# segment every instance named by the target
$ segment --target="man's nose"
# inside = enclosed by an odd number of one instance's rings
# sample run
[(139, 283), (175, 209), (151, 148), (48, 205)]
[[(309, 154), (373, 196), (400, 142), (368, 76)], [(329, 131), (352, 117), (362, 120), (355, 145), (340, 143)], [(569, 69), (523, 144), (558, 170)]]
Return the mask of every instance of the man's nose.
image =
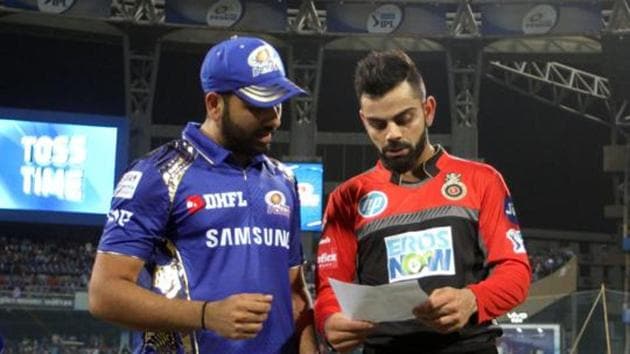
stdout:
[(260, 118), (263, 125), (271, 127), (275, 129), (279, 128), (281, 124), (281, 117), (282, 109), (281, 104), (270, 108), (263, 111)]
[(402, 138), (402, 134), (401, 130), (399, 126), (393, 122), (389, 122), (388, 125), (386, 133), (386, 140), (389, 141), (396, 141), (401, 139)]

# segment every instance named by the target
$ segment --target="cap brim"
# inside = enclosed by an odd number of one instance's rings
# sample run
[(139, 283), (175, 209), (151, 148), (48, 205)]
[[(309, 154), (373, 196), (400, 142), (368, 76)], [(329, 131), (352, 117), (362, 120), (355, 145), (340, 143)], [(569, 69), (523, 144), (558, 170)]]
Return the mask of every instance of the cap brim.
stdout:
[(299, 95), (306, 94), (306, 92), (291, 81), (285, 78), (276, 78), (256, 85), (247, 86), (236, 90), (233, 93), (250, 104), (257, 107), (266, 108), (275, 106), (285, 101), (294, 96)]

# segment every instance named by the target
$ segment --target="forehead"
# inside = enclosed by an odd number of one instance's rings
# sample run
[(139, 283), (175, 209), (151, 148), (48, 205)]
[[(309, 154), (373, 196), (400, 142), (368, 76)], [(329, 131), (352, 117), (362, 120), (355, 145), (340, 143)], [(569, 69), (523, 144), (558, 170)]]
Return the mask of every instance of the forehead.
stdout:
[(374, 97), (367, 95), (362, 95), (360, 99), (360, 103), (362, 114), (368, 118), (388, 118), (400, 112), (412, 107), (416, 106), (421, 102), (419, 93), (416, 93), (408, 83), (404, 81), (381, 97)]

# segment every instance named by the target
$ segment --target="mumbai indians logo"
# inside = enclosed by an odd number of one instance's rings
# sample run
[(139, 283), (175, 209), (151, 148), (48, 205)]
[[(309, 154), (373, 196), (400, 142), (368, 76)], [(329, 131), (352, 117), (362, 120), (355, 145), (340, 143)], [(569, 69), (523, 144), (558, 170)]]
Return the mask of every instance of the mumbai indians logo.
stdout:
[(467, 189), (465, 185), (460, 181), (462, 175), (458, 173), (447, 173), (445, 179), (445, 181), (442, 187), (441, 191), (444, 197), (450, 200), (459, 200), (463, 198), (467, 193)]
[(279, 191), (273, 190), (266, 194), (264, 199), (267, 205), (267, 214), (273, 214), (280, 215), (289, 217), (290, 213), (290, 208), (286, 204), (286, 199), (283, 193)]
[(248, 64), (252, 69), (252, 77), (254, 77), (276, 71), (285, 72), (277, 52), (270, 46), (266, 44), (255, 48), (248, 56)]
[(438, 227), (425, 230), (408, 232), (401, 234), (391, 236), (384, 238), (387, 255), (388, 274), (390, 283), (412, 279), (415, 279), (438, 275), (455, 275), (454, 254), (451, 227)]
[(359, 214), (365, 218), (373, 217), (380, 214), (386, 209), (388, 202), (387, 196), (383, 192), (377, 191), (372, 191), (367, 194), (361, 198), (359, 202), (358, 209)]

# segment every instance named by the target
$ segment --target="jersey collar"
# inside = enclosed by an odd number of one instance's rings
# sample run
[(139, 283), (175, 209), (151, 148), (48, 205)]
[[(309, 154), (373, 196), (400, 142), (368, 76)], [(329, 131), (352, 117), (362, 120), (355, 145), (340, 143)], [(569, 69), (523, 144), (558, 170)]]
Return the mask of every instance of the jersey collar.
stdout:
[[(231, 151), (218, 144), (213, 140), (201, 132), (200, 128), (201, 124), (194, 122), (189, 122), (186, 126), (182, 133), (182, 138), (190, 143), (210, 164), (215, 165), (226, 163), (232, 153)], [(264, 154), (258, 154), (251, 158), (253, 159), (250, 165), (258, 165), (263, 163), (270, 164), (270, 163)]]
[(386, 171), (390, 174), (390, 182), (399, 185), (408, 185), (410, 184), (415, 185), (423, 182), (430, 178), (436, 176), (440, 171), (437, 163), (441, 156), (447, 153), (442, 146), (438, 144), (434, 145), (435, 149), (435, 153), (426, 161), (417, 167), (413, 172), (416, 177), (419, 178), (419, 181), (414, 183), (407, 183), (403, 182), (399, 173), (390, 171), (384, 166), (380, 160), (378, 162), (378, 167)]

